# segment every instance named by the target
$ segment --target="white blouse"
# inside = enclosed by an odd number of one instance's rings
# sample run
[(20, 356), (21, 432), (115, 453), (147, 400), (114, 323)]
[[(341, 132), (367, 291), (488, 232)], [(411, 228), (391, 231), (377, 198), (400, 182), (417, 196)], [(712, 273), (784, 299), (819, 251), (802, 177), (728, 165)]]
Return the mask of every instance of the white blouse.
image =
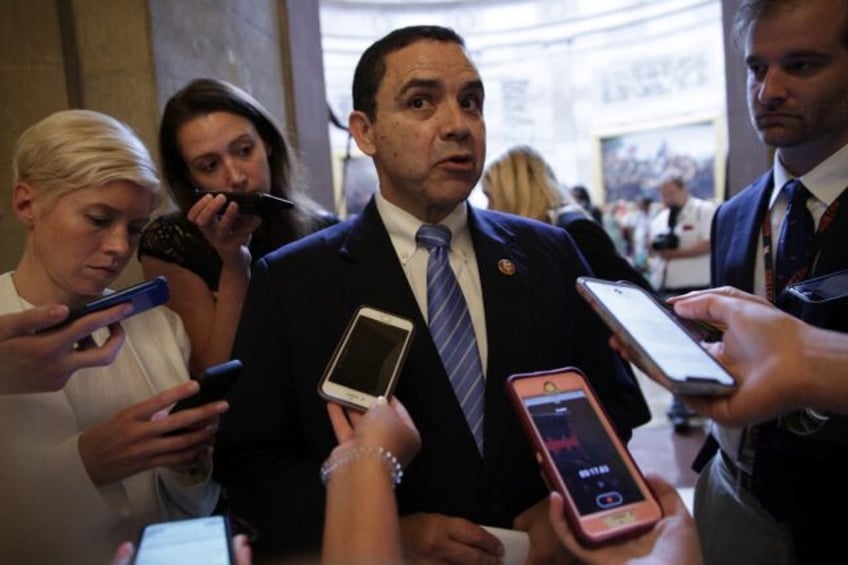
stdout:
[[(211, 462), (200, 476), (177, 473), (165, 468), (148, 470), (107, 486), (95, 486), (86, 472), (76, 445), (81, 432), (108, 421), (122, 410), (188, 379), (189, 340), (178, 315), (164, 307), (159, 307), (121, 321), (127, 338), (112, 365), (81, 369), (70, 378), (64, 390), (52, 393), (0, 396), (0, 563), (108, 563), (121, 541), (134, 541), (145, 523), (210, 514), (218, 501), (220, 487), (211, 480)], [(0, 314), (22, 311), (30, 306), (18, 296), (10, 273), (0, 274)], [(108, 334), (107, 328), (94, 333), (95, 340), (101, 344)]]

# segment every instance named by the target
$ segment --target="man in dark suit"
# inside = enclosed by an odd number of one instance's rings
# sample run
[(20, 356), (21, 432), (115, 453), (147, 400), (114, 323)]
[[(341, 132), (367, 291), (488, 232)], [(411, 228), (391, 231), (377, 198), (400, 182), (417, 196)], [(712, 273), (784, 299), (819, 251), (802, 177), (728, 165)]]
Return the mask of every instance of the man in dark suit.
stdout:
[[(417, 26), (394, 31), (365, 51), (355, 71), (350, 129), (360, 149), (373, 158), (379, 176), (379, 192), (358, 216), (285, 247), (257, 261), (232, 355), (244, 361), (245, 372), (229, 398), (231, 407), (216, 444), (215, 463), (233, 511), (258, 529), (257, 551), (316, 548), (320, 539), (324, 500), (318, 469), (336, 442), (322, 400), (317, 393), (318, 383), (337, 342), (355, 309), (364, 303), (413, 319), (417, 330), (394, 394), (404, 403), (421, 434), (422, 450), (406, 471), (397, 490), (404, 550), (408, 556), (471, 563), (500, 557), (500, 541), (480, 525), (528, 530), (536, 556), (562, 551), (548, 523), (546, 490), (530, 447), (504, 392), (504, 383), (509, 374), (573, 365), (585, 370), (625, 440), (633, 428), (650, 418), (639, 388), (609, 348), (607, 331), (575, 291), (575, 277), (590, 272), (566, 231), (516, 217), (472, 208), (466, 201), (482, 170), (485, 157), (484, 88), (459, 36), (444, 27)], [(451, 261), (469, 308), (485, 377), (483, 455), (475, 442), (427, 327), (426, 248), (416, 246), (415, 233), (423, 223), (444, 225), (452, 231)]]
[[(781, 294), (783, 285), (848, 268), (843, 238), (848, 231), (848, 77), (848, 4), (843, 0), (807, 0), (803, 2), (748, 0), (741, 6), (736, 19), (738, 37), (743, 45), (748, 72), (748, 100), (752, 123), (765, 143), (776, 148), (772, 169), (717, 210), (712, 237), (712, 285), (730, 285), (759, 294), (797, 314)], [(844, 444), (848, 436), (832, 435), (842, 418), (807, 409), (752, 428), (713, 427), (712, 435), (721, 448), (701, 472), (696, 488), (694, 510), (707, 563), (822, 563), (842, 559), (842, 522), (821, 519), (834, 509), (848, 505), (848, 493), (843, 484), (848, 472), (848, 455)], [(778, 276), (784, 248), (780, 236), (790, 199), (787, 188), (797, 178), (810, 193), (797, 210), (809, 213), (815, 236), (807, 240), (808, 260), (788, 274), (788, 283)], [(835, 329), (848, 330), (848, 320), (837, 320)]]

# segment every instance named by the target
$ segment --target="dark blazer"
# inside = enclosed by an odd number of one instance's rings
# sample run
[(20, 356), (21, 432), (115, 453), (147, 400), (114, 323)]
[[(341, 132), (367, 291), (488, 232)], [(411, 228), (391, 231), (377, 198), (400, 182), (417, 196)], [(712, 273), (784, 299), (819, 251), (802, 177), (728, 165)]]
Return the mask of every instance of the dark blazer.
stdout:
[(713, 220), (711, 239), (711, 286), (730, 285), (749, 292), (753, 292), (757, 248), (773, 182), (772, 172), (769, 171), (732, 198), (719, 206)]
[(648, 280), (624, 257), (616, 249), (615, 244), (601, 224), (581, 213), (573, 212), (566, 212), (559, 215), (556, 222), (558, 226), (566, 230), (573, 239), (594, 273), (599, 278), (616, 281), (623, 280), (632, 282), (655, 295), (655, 291)]
[[(223, 483), (233, 512), (248, 520), (259, 532), (258, 549), (318, 547), (323, 525), (324, 493), (317, 470), (336, 443), (317, 385), (337, 342), (355, 309), (365, 303), (414, 319), (417, 330), (395, 392), (407, 408), (421, 434), (423, 447), (407, 470), (397, 492), (400, 513), (434, 512), (463, 517), (484, 525), (511, 527), (513, 517), (547, 495), (536, 462), (505, 394), (504, 383), (509, 374), (573, 365), (585, 370), (625, 440), (630, 437), (632, 428), (649, 420), (649, 411), (639, 388), (607, 345), (608, 331), (574, 290), (577, 275), (591, 274), (569, 236), (559, 228), (515, 216), (469, 208), (469, 222), (482, 285), (489, 348), (485, 406), (485, 459), (480, 457), (396, 253), (372, 199), (361, 215), (281, 248), (256, 262), (232, 356), (243, 360), (245, 371), (230, 396), (231, 410), (224, 416), (215, 451), (216, 478)], [(504, 274), (497, 265), (506, 258), (516, 266), (515, 274)]]

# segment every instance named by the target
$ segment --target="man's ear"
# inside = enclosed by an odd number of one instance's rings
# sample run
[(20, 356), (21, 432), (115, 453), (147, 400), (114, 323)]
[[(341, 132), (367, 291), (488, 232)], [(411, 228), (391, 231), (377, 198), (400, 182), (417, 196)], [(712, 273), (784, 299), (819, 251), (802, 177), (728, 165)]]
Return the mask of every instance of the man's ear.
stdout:
[(14, 186), (12, 197), (12, 208), (15, 214), (25, 227), (30, 228), (33, 226), (36, 212), (35, 207), (35, 202), (36, 190), (29, 184), (25, 182), (19, 182)]
[(360, 150), (365, 154), (372, 157), (376, 152), (373, 140), (373, 130), (371, 122), (365, 113), (358, 111), (352, 111), (349, 116), (348, 125), (349, 130)]

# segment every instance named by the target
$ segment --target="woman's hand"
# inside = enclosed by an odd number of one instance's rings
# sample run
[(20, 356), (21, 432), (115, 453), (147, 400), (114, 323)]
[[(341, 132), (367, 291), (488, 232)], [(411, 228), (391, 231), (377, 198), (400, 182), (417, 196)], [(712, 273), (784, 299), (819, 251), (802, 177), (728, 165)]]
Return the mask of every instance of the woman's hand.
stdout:
[(220, 256), (225, 266), (230, 265), (235, 265), (248, 269), (251, 261), (248, 245), (253, 233), (261, 223), (261, 219), (254, 215), (239, 215), (237, 203), (228, 203), (225, 195), (219, 194), (215, 196), (206, 195), (197, 200), (187, 213), (187, 219), (196, 224), (208, 241)]
[(346, 409), (336, 403), (328, 403), (327, 408), (339, 445), (336, 449), (345, 448), (352, 445), (382, 447), (392, 453), (405, 468), (421, 447), (420, 435), (405, 408), (397, 398), (392, 398), (389, 404), (384, 397), (379, 397), (376, 403), (364, 414)]
[[(214, 402), (192, 409), (169, 414), (168, 409), (178, 400), (196, 393), (200, 386), (194, 381), (188, 381), (158, 394), (151, 398), (120, 411), (112, 420), (86, 431), (80, 435), (78, 445), (82, 460), (93, 482), (98, 485), (108, 484), (159, 466), (179, 468), (195, 461), (213, 444), (220, 414), (224, 413), (229, 407), (225, 401)], [(165, 434), (184, 428), (189, 430), (175, 435)]]

